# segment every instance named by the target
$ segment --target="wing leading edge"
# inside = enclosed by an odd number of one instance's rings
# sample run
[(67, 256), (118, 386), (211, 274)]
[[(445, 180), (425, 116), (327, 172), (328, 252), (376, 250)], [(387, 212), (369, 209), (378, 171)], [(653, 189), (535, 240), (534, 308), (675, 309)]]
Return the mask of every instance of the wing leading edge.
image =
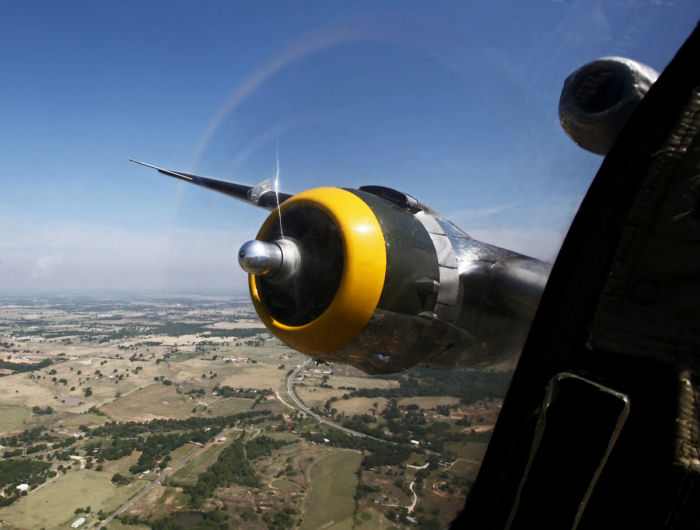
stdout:
[(272, 210), (277, 207), (278, 201), (277, 197), (278, 195), (280, 204), (293, 196), (287, 193), (280, 192), (276, 194), (272, 188), (268, 179), (255, 186), (220, 180), (162, 168), (143, 162), (129, 158), (128, 160), (137, 164), (154, 169), (162, 174), (200, 186), (222, 193), (237, 199), (265, 209)]

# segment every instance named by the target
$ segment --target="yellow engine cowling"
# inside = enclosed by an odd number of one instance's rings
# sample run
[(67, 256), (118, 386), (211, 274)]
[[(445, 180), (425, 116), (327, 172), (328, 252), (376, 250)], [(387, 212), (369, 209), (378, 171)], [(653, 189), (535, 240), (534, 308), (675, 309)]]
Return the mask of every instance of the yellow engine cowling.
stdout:
[[(293, 226), (286, 226), (285, 217), (304, 217), (303, 211), (314, 212), (305, 219), (310, 222), (322, 222), (324, 215), (332, 227), (324, 230), (323, 237), (338, 237), (340, 241), (326, 241), (331, 247), (336, 243), (342, 252), (342, 265), (333, 296), (325, 298), (319, 303), (325, 306), (310, 314), (313, 318), (308, 319), (291, 318), (270, 307), (264, 295), (265, 288), (260, 284), (266, 280), (262, 276), (249, 275), (250, 294), (255, 308), (262, 321), (274, 335), (293, 348), (303, 353), (316, 356), (325, 354), (346, 344), (362, 330), (374, 313), (383, 290), (386, 272), (386, 255), (385, 242), (379, 222), (370, 207), (354, 193), (338, 188), (318, 188), (303, 192), (284, 202), (280, 209), (283, 221), (281, 231), (279, 214), (275, 210), (267, 219), (257, 235), (258, 240), (269, 241), (283, 235), (285, 229), (294, 230)], [(305, 260), (318, 259), (328, 262), (329, 256), (310, 256), (306, 254)], [(323, 278), (310, 278), (305, 281), (321, 282)], [(305, 231), (313, 230), (314, 226), (303, 226)], [(301, 239), (305, 235), (295, 233), (295, 239)], [(300, 303), (312, 303), (311, 299)]]

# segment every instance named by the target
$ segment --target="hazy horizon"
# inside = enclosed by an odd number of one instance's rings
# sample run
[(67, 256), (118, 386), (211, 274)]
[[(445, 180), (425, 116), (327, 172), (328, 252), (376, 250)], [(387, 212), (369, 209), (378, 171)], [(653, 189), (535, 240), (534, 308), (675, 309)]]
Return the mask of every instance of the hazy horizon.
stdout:
[(166, 177), (127, 161), (129, 157), (173, 169), (252, 184), (274, 177), (279, 154), (280, 189), (294, 193), (318, 186), (356, 187), (374, 183), (405, 191), (435, 209), (477, 239), (552, 262), (574, 214), (603, 158), (581, 150), (562, 132), (557, 115), (559, 92), (567, 74), (599, 56), (624, 55), (662, 70), (697, 22), (700, 6), (690, 0), (653, 4), (621, 2), (598, 3), (438, 4), (392, 0), (388, 2), (234, 4), (216, 1), (203, 7), (187, 2), (132, 2), (28, 6), (18, 3), (4, 5), (0, 55), (4, 76), (0, 91), (1, 130), (0, 289), (230, 290), (245, 293), (246, 280), (235, 259), (239, 246), (255, 236), (268, 212)]

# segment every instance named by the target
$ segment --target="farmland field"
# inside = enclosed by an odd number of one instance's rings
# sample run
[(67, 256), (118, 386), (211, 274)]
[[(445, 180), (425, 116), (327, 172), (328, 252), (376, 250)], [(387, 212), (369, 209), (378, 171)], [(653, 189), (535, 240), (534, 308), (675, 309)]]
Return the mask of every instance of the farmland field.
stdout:
[(335, 529), (352, 529), (353, 502), (352, 498), (357, 482), (356, 472), (359, 466), (361, 455), (355, 452), (343, 451), (331, 454), (312, 465), (310, 470), (311, 482), (311, 494), (301, 528), (303, 530), (313, 530), (321, 527)]
[[(87, 518), (86, 528), (97, 526), (98, 512), (105, 518), (129, 497), (204, 445), (209, 447), (127, 509), (123, 521), (112, 520), (107, 528), (146, 528), (139, 521), (194, 524), (211, 513), (223, 517), (232, 528), (408, 528), (407, 511), (414, 500), (408, 488), (419, 468), (427, 463), (423, 449), (429, 442), (436, 457), (427, 469), (417, 506), (419, 525), (447, 524), (471, 485), (501, 402), (490, 398), (464, 404), (457, 395), (430, 394), (424, 382), (420, 397), (408, 397), (401, 377), (373, 378), (352, 367), (309, 363), (294, 372), (307, 358), (286, 348), (264, 331), (252, 330), (253, 308), (235, 301), (211, 298), (136, 300), (87, 297), (75, 300), (33, 298), (18, 305), (0, 300), (0, 360), (21, 363), (26, 371), (0, 377), (0, 435), (4, 462), (11, 466), (48, 464), (49, 473), (20, 497), (15, 486), (26, 479), (19, 476), (2, 491), (13, 502), (0, 510), (0, 525), (8, 529), (64, 528), (82, 515)], [(373, 435), (397, 444), (387, 451), (334, 428), (370, 429)], [(289, 374), (297, 373), (291, 387), (306, 404), (333, 423), (322, 423), (300, 410), (287, 392)], [(235, 469), (242, 476), (227, 485), (206, 486), (215, 476), (228, 476)], [(226, 428), (227, 442), (211, 444), (214, 436)], [(421, 374), (410, 377), (412, 386), (421, 381)], [(235, 445), (244, 453), (224, 452)], [(277, 391), (288, 405), (276, 399)]]
[(124, 421), (143, 421), (158, 418), (184, 418), (190, 415), (191, 406), (187, 401), (187, 397), (177, 394), (174, 386), (165, 386), (160, 383), (154, 383), (114, 401), (101, 409), (113, 419)]
[(26, 420), (31, 416), (31, 410), (28, 408), (20, 405), (0, 404), (0, 434), (20, 426)]
[(168, 478), (168, 484), (195, 484), (199, 475), (215, 462), (222, 450), (231, 443), (232, 438), (228, 438), (225, 442), (212, 447), (198, 456), (191, 460), (175, 473)]
[[(101, 508), (105, 511), (112, 511), (147, 484), (143, 482), (136, 482), (127, 486), (115, 486), (99, 474), (88, 471), (82, 471), (60, 476), (9, 507), (0, 509), (0, 520), (18, 528), (65, 528), (78, 517), (74, 513), (76, 508), (91, 506), (96, 511)], [(96, 520), (94, 514), (91, 519)]]
[(404, 398), (399, 401), (399, 404), (403, 406), (416, 405), (423, 409), (432, 409), (439, 406), (451, 406), (459, 404), (459, 399), (455, 397), (445, 396), (427, 396), (425, 397), (414, 397)]
[(346, 415), (365, 414), (369, 413), (371, 409), (375, 408), (373, 404), (377, 403), (376, 411), (380, 412), (385, 408), (388, 401), (386, 398), (373, 398), (356, 397), (348, 399), (336, 401), (333, 405), (337, 410), (346, 414)]

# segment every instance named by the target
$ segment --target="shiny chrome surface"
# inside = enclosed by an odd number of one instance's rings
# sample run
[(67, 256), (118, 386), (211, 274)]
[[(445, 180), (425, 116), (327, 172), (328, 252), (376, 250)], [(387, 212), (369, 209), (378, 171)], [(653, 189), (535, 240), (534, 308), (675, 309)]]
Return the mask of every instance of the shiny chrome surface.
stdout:
[(297, 245), (290, 237), (270, 242), (255, 240), (246, 242), (240, 249), (238, 253), (238, 260), (241, 267), (247, 273), (263, 277), (272, 282), (276, 283), (288, 280), (301, 269), (302, 261), (301, 254)]
[(283, 261), (283, 256), (281, 248), (276, 244), (255, 240), (244, 243), (238, 253), (238, 260), (240, 265), (247, 273), (265, 277), (271, 277), (275, 275), (280, 271)]
[(403, 314), (378, 308), (365, 328), (351, 343), (329, 355), (328, 359), (351, 364), (369, 373), (389, 373), (404, 370), (416, 365), (447, 369), (488, 366), (513, 358), (522, 348), (551, 268), (548, 263), (475, 240), (427, 206), (420, 204), (420, 211), (414, 214), (430, 234), (440, 266), (440, 280), (435, 287), (437, 293), (432, 307), (416, 315)]
[(284, 238), (272, 242), (280, 248), (282, 255), (282, 262), (278, 271), (275, 275), (268, 278), (271, 282), (283, 282), (293, 277), (297, 272), (301, 270), (302, 264), (302, 260), (301, 253), (297, 244), (290, 238)]

